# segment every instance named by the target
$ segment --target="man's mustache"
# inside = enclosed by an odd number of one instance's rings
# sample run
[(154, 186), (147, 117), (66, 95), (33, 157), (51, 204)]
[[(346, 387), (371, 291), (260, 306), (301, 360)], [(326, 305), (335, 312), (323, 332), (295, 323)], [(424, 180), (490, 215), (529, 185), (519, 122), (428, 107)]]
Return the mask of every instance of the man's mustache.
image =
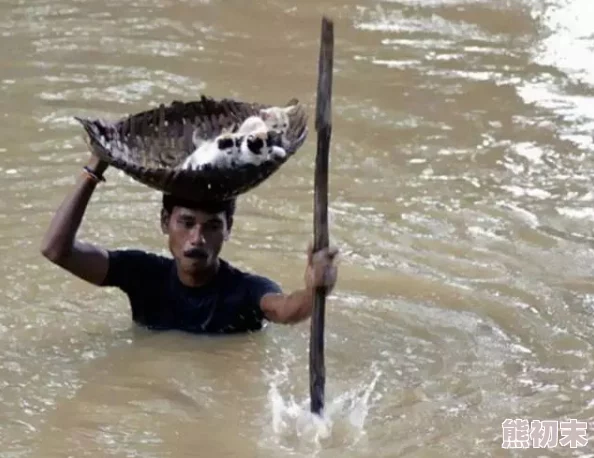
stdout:
[(202, 258), (206, 258), (208, 257), (208, 253), (205, 249), (201, 248), (194, 248), (184, 251), (184, 256), (190, 258), (198, 258), (198, 259)]

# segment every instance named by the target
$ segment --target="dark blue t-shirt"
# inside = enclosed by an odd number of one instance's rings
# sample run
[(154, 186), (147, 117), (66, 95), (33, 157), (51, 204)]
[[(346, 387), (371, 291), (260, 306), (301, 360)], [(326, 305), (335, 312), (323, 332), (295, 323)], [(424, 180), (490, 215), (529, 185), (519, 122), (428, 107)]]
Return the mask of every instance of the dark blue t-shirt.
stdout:
[(198, 333), (230, 333), (254, 331), (262, 328), (264, 316), (260, 308), (260, 300), (266, 293), (280, 293), (281, 289), (276, 283), (265, 277), (243, 272), (221, 259), (219, 271), (213, 280), (207, 284), (196, 288), (186, 286), (179, 280), (174, 259), (138, 250), (109, 250), (109, 269), (102, 286), (112, 286), (120, 288), (128, 296), (132, 312), (132, 317), (135, 322), (148, 328), (161, 330), (174, 329)]

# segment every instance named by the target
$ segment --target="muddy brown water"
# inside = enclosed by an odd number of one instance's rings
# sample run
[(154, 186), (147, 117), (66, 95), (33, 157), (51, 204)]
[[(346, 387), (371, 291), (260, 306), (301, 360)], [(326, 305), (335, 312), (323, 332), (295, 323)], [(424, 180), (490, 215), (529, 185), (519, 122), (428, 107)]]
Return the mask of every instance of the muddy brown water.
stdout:
[[(387, 1), (173, 1), (3, 0), (0, 4), (0, 254), (0, 456), (5, 457), (179, 457), (188, 456), (291, 457), (519, 457), (594, 456), (594, 255), (593, 166), (594, 4), (589, 0), (507, 1), (415, 0)], [(330, 194), (331, 240), (341, 248), (340, 280), (328, 302), (326, 340), (327, 418), (321, 425), (308, 417), (308, 322), (292, 327), (272, 325), (260, 334), (226, 338), (152, 333), (132, 326), (126, 297), (117, 291), (98, 290), (42, 260), (38, 245), (51, 217), (88, 156), (75, 115), (116, 117), (175, 100), (207, 95), (281, 104), (296, 96), (314, 112), (321, 14), (334, 17), (336, 38)], [(274, 177), (240, 200), (236, 227), (222, 255), (237, 266), (272, 277), (288, 290), (301, 286), (305, 247), (312, 233), (314, 135), (313, 124), (306, 145)], [(79, 235), (108, 247), (136, 247), (167, 253), (158, 225), (159, 195), (111, 168), (92, 200)], [(502, 449), (502, 422), (508, 418), (588, 421), (589, 446), (516, 450)]]

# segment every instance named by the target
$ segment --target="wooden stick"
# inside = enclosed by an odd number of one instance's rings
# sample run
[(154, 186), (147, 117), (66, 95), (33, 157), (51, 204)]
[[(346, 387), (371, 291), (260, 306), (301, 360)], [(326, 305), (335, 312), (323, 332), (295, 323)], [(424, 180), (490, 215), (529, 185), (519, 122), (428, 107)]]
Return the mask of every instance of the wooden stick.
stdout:
[[(314, 252), (329, 246), (328, 225), (328, 180), (329, 150), (332, 126), (331, 121), (331, 105), (334, 37), (333, 21), (323, 16), (322, 21), (318, 76), (317, 100), (315, 125), (318, 136), (315, 169), (314, 200)], [(310, 406), (312, 412), (320, 415), (324, 407), (325, 374), (324, 355), (324, 326), (326, 291), (323, 287), (316, 290), (314, 300), (311, 323), (310, 346)]]

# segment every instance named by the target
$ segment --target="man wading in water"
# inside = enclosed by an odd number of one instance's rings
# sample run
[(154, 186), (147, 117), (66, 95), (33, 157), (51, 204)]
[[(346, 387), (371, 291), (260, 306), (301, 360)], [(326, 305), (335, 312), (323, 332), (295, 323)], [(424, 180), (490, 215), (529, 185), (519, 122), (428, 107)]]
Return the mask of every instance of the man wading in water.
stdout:
[(64, 200), (52, 220), (43, 240), (41, 250), (43, 256), (72, 274), (95, 285), (118, 287), (128, 296), (134, 322), (152, 329), (174, 329), (192, 332), (223, 333), (254, 331), (261, 329), (264, 320), (280, 323), (297, 323), (311, 316), (315, 287), (324, 285), (330, 293), (338, 275), (334, 262), (337, 252), (335, 248), (322, 250), (314, 254), (309, 247), (303, 288), (285, 295), (276, 283), (267, 278), (240, 271), (218, 256), (232, 228), (236, 200), (220, 203), (198, 204), (164, 194), (161, 215), (161, 229), (168, 237), (169, 246), (173, 259), (138, 250), (111, 250), (76, 240), (76, 235), (88, 203), (97, 184), (101, 181), (108, 164), (92, 156), (73, 190)]

